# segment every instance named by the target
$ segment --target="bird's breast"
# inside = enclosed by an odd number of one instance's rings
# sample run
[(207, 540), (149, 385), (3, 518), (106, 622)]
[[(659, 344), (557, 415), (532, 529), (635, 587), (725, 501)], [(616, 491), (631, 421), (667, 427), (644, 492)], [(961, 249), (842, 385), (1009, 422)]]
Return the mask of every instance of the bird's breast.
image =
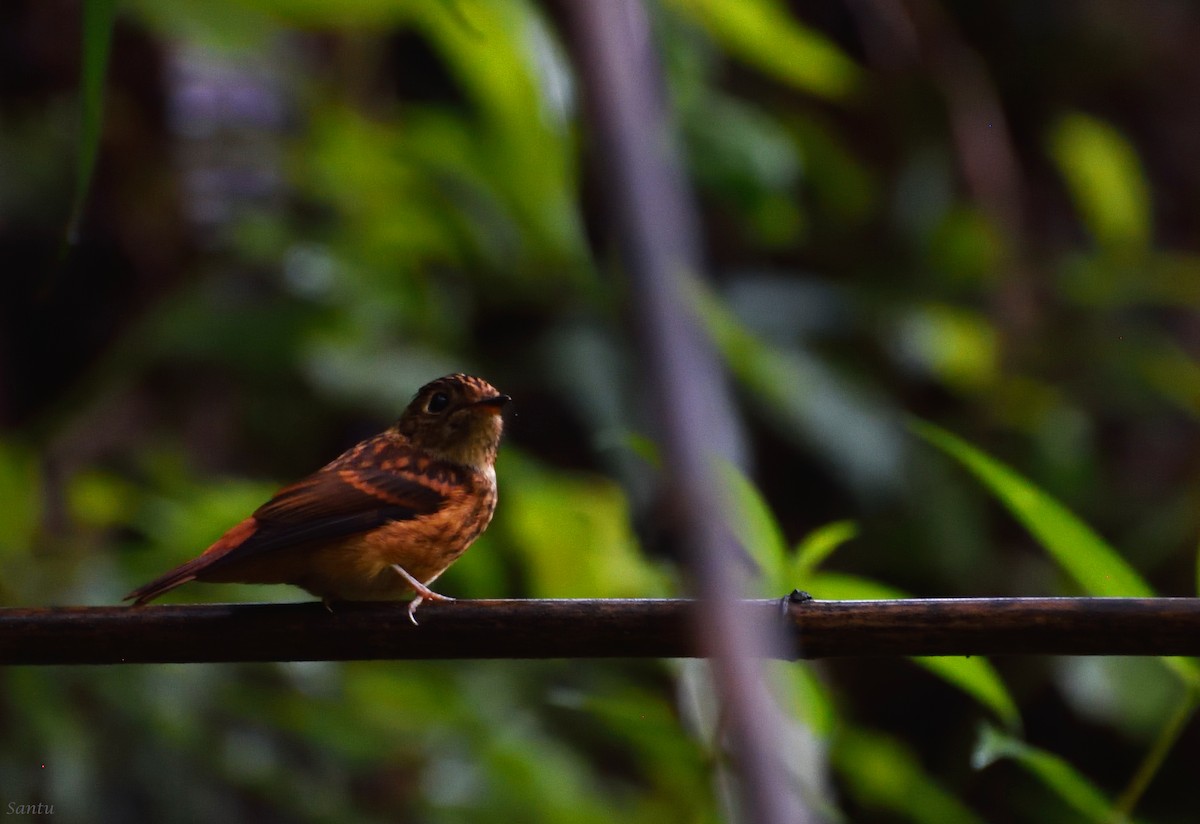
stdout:
[(445, 496), (443, 505), (435, 512), (410, 519), (394, 521), (366, 532), (313, 551), (302, 580), (291, 581), (316, 595), (337, 600), (373, 600), (402, 598), (412, 591), (391, 565), (398, 564), (423, 583), (430, 583), (463, 554), (490, 523), (498, 500), (494, 475), (472, 471), (467, 478), (448, 479), (439, 491)]

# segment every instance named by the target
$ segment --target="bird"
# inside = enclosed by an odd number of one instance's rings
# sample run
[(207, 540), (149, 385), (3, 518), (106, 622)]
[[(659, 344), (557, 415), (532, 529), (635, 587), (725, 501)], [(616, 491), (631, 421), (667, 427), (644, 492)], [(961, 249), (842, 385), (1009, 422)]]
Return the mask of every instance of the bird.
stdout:
[(412, 594), (407, 616), (416, 625), (415, 610), (426, 600), (454, 600), (431, 590), (428, 586), (468, 549), (491, 521), (497, 502), (495, 461), (503, 427), (502, 409), (512, 400), (481, 378), (458, 373), (435, 379), (421, 388), (396, 422), (386, 430), (355, 445), (317, 471), (281, 490), (198, 556), (128, 594), (124, 599), (139, 607), (189, 581), (295, 585), (320, 598), (330, 610), (336, 602), (398, 600)]

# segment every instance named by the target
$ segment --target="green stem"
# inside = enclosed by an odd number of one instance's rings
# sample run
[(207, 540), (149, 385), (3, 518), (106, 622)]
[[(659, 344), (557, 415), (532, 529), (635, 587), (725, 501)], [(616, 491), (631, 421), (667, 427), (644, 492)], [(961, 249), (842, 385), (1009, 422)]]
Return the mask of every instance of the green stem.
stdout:
[(1133, 809), (1148, 787), (1200, 704), (1200, 693), (1195, 686), (1189, 686), (1177, 708), (1159, 734), (1153, 745), (1128, 784), (1115, 803), (1111, 820), (1113, 823), (1129, 821)]

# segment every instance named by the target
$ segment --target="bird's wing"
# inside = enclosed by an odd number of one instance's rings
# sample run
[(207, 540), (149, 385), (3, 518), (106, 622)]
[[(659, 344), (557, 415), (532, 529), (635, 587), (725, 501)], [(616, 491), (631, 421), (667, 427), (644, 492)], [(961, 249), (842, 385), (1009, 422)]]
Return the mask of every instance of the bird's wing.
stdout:
[(421, 477), (399, 471), (345, 463), (332, 465), (282, 489), (249, 518), (234, 527), (199, 556), (130, 593), (125, 599), (141, 605), (180, 585), (223, 567), (281, 549), (334, 540), (365, 532), (390, 522), (412, 519), (438, 511), (446, 500), (445, 485), (424, 483)]
[(253, 514), (258, 526), (254, 534), (241, 543), (237, 550), (238, 557), (246, 557), (282, 547), (334, 539), (364, 532), (390, 522), (406, 520), (434, 513), (444, 504), (446, 497), (442, 491), (410, 475), (373, 468), (346, 468), (338, 470), (323, 470), (281, 490)]

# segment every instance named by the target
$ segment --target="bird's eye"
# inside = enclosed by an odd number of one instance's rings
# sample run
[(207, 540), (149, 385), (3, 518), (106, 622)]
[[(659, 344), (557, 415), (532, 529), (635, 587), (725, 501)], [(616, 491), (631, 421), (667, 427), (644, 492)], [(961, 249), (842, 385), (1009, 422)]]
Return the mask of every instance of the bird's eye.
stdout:
[(445, 410), (449, 404), (449, 396), (444, 392), (437, 392), (431, 396), (426, 406), (426, 411), (430, 413), (436, 414)]

